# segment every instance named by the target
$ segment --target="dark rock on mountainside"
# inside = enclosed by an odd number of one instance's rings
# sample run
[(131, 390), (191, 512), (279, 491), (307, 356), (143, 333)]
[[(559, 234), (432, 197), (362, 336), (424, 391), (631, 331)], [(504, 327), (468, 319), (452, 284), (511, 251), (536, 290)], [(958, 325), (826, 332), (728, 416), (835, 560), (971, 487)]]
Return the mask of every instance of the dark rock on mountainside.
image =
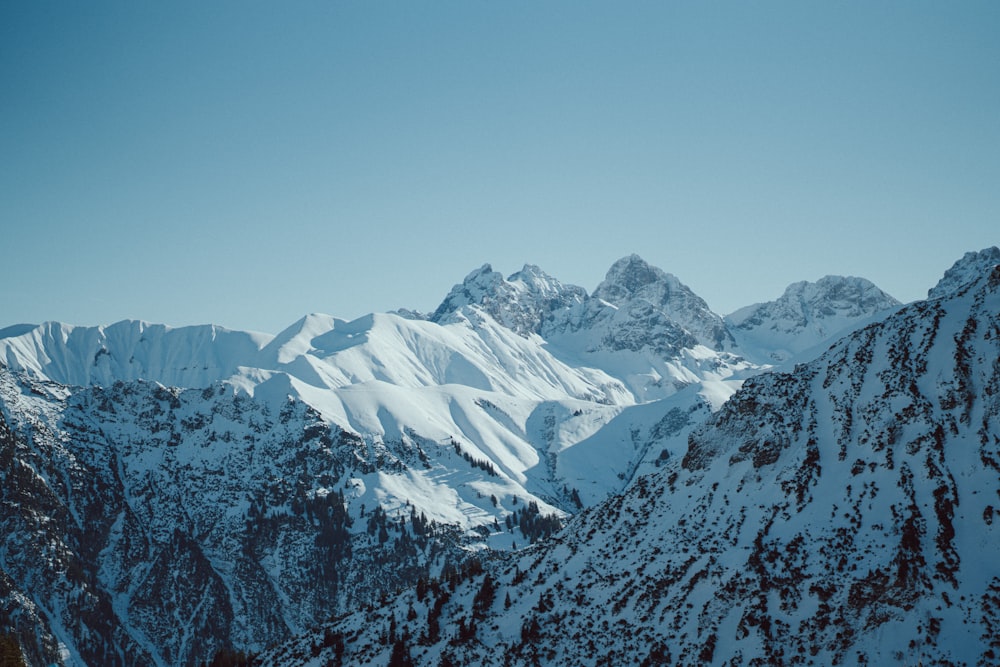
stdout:
[(581, 303), (587, 299), (586, 291), (580, 287), (564, 284), (532, 265), (525, 265), (522, 270), (505, 279), (488, 264), (466, 276), (463, 283), (456, 285), (429, 319), (441, 323), (464, 306), (473, 305), (479, 306), (495, 320), (522, 335), (541, 333), (544, 323), (552, 319), (559, 312)]
[(602, 345), (608, 349), (637, 351), (647, 347), (659, 354), (675, 356), (683, 349), (702, 344), (719, 351), (733, 348), (734, 342), (721, 317), (712, 312), (705, 302), (674, 276), (650, 265), (635, 254), (615, 262), (603, 281), (589, 297), (583, 288), (563, 284), (530, 264), (506, 279), (488, 264), (473, 272), (458, 284), (429, 318), (439, 323), (466, 306), (478, 306), (497, 321), (521, 334), (536, 333), (547, 339), (563, 335), (597, 330)]

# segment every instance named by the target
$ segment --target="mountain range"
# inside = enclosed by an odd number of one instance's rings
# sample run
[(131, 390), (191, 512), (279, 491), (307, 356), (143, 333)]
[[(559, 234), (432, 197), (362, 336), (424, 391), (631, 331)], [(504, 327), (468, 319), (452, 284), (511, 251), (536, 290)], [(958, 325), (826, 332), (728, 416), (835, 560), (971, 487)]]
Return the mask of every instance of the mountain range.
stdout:
[(455, 286), (433, 313), (377, 313), (351, 322), (311, 314), (274, 337), (207, 326), (175, 328), (134, 321), (90, 328), (54, 323), (0, 329), (0, 438), (4, 540), (0, 550), (0, 627), (16, 638), (28, 664), (197, 664), (224, 650), (264, 651), (259, 664), (584, 664), (869, 664), (921, 655), (925, 664), (989, 664), (1000, 580), (980, 555), (999, 545), (991, 532), (997, 463), (997, 254), (996, 248), (963, 256), (923, 301), (904, 307), (865, 279), (834, 277), (790, 286), (779, 299), (719, 316), (679, 280), (632, 255), (615, 263), (594, 293), (561, 282), (530, 265), (506, 279), (486, 264)]

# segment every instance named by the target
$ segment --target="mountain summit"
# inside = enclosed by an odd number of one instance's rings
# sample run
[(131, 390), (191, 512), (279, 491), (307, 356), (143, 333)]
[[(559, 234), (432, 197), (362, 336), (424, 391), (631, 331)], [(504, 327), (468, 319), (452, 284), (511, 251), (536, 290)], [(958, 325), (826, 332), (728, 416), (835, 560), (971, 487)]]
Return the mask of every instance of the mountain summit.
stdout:
[[(599, 285), (592, 297), (625, 309), (637, 305), (636, 312), (648, 313), (650, 306), (662, 321), (669, 321), (676, 324), (691, 335), (697, 343), (719, 351), (730, 350), (734, 347), (734, 341), (721, 317), (711, 311), (706, 302), (675, 276), (649, 264), (636, 254), (616, 261), (609, 270), (604, 281)], [(645, 315), (637, 319), (648, 321)]]
[(867, 280), (858, 277), (826, 276), (815, 282), (798, 282), (789, 286), (778, 300), (744, 307), (727, 316), (725, 320), (739, 344), (741, 351), (752, 359), (765, 363), (783, 362), (824, 341), (828, 342), (840, 332), (856, 328), (875, 317), (884, 316), (902, 304)]
[(476, 305), (498, 322), (523, 336), (533, 333), (540, 333), (544, 322), (560, 310), (568, 308), (585, 300), (588, 296), (583, 288), (564, 284), (544, 272), (537, 266), (526, 264), (523, 269), (506, 279), (488, 263), (468, 275), (461, 284), (455, 285), (446, 298), (429, 318), (432, 322), (443, 323), (464, 307)]
[(928, 291), (928, 298), (932, 299), (945, 297), (959, 290), (978, 279), (1000, 263), (1000, 248), (994, 246), (975, 252), (968, 252), (948, 269), (938, 283)]

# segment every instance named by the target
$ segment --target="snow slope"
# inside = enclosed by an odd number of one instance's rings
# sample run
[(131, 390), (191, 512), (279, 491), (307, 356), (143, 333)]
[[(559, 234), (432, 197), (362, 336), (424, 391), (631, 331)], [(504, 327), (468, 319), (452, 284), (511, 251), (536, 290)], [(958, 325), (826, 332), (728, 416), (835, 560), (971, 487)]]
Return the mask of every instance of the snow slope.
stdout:
[(421, 665), (470, 664), (885, 665), (989, 665), (998, 662), (1000, 617), (1000, 563), (991, 557), (1000, 547), (1000, 265), (932, 300), (914, 303), (834, 344), (823, 356), (788, 373), (771, 373), (750, 379), (709, 421), (692, 433), (684, 456), (633, 482), (624, 492), (580, 514), (559, 534), (538, 546), (398, 596), (392, 604), (359, 611), (263, 655), (266, 666), (385, 663), (394, 655)]

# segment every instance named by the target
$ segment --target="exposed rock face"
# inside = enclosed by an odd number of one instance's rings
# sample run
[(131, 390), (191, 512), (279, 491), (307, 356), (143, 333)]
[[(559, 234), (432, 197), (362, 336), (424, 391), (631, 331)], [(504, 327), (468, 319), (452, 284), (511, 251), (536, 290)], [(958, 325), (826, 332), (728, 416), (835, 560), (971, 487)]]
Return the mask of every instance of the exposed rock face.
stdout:
[[(711, 420), (691, 435), (686, 455), (573, 520), (562, 533), (544, 544), (449, 582), (434, 582), (424, 594), (404, 593), (392, 606), (357, 613), (325, 628), (347, 662), (385, 662), (391, 654), (410, 656), (416, 664), (588, 664), (771, 665), (994, 664), (1000, 655), (1000, 563), (987, 556), (1000, 550), (1000, 269), (994, 266), (949, 294), (911, 305), (835, 344), (825, 355), (790, 372), (753, 377)], [(264, 665), (296, 665), (308, 646), (319, 645), (319, 660), (334, 656), (313, 634), (265, 655)]]
[(581, 287), (563, 284), (530, 264), (506, 279), (488, 264), (466, 277), (462, 284), (456, 286), (429, 319), (440, 322), (465, 306), (477, 306), (496, 320), (521, 334), (536, 333), (547, 339), (560, 334), (575, 333), (585, 330), (600, 330), (602, 343), (609, 349), (637, 351), (647, 347), (662, 355), (678, 355), (681, 349), (701, 344), (718, 351), (732, 349), (734, 342), (721, 318), (710, 310), (705, 302), (674, 276), (650, 265), (635, 254), (616, 262), (609, 270), (604, 280), (589, 297)]
[(959, 291), (964, 287), (978, 280), (983, 274), (1000, 263), (1000, 248), (995, 246), (976, 252), (968, 252), (951, 267), (945, 273), (937, 285), (928, 291), (928, 299), (947, 297)]
[[(616, 262), (608, 272), (605, 280), (595, 290), (592, 297), (624, 308), (636, 314), (635, 323), (640, 326), (658, 320), (661, 327), (666, 328), (666, 323), (672, 323), (685, 332), (697, 343), (718, 351), (732, 350), (734, 346), (734, 341), (721, 317), (712, 312), (706, 302), (674, 276), (648, 264), (637, 255), (632, 255)], [(667, 341), (660, 337), (652, 336), (653, 346), (663, 349), (678, 349), (682, 346), (692, 346), (689, 340)]]
[(456, 285), (429, 319), (435, 322), (443, 322), (464, 306), (474, 305), (479, 307), (493, 319), (521, 335), (541, 333), (544, 322), (552, 319), (560, 311), (581, 303), (587, 299), (586, 291), (580, 287), (564, 284), (532, 265), (525, 265), (522, 270), (505, 279), (488, 264), (466, 276), (462, 284)]
[(610, 372), (640, 403), (665, 397), (706, 378), (719, 379), (750, 371), (753, 365), (739, 356), (733, 339), (721, 317), (712, 312), (704, 301), (676, 278), (633, 255), (617, 261), (591, 296), (577, 286), (565, 285), (530, 265), (506, 279), (487, 265), (469, 275), (462, 284), (456, 285), (430, 319), (442, 323), (465, 319), (472, 322), (484, 315), (523, 336), (539, 335), (550, 353), (571, 363), (584, 363)]

